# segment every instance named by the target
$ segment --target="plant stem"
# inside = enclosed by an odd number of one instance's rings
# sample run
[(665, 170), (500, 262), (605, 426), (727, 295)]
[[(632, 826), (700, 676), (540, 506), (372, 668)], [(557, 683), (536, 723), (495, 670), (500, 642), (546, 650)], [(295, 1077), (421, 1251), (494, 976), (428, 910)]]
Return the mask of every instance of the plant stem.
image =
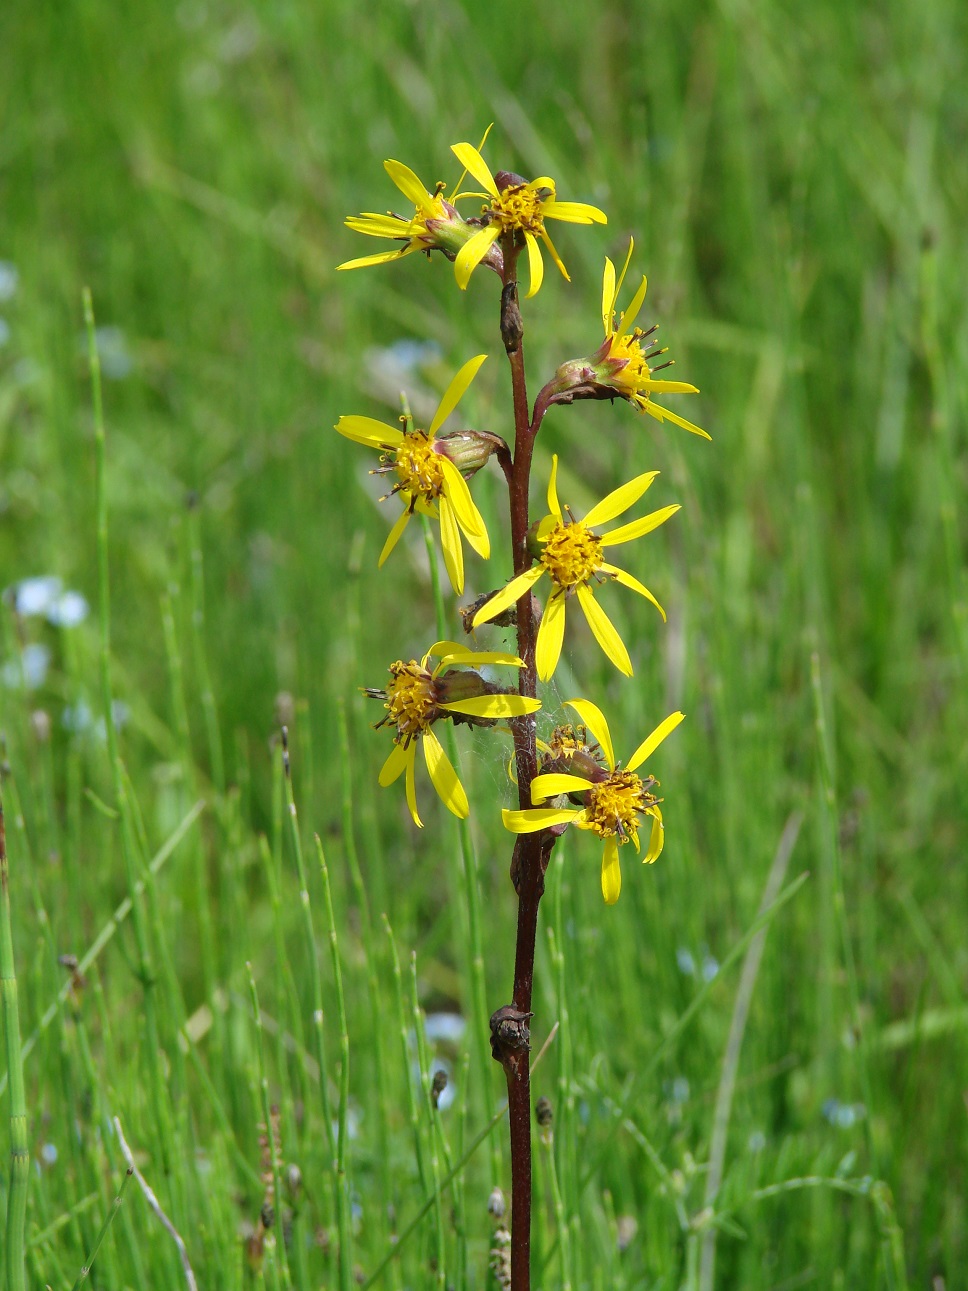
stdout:
[(24, 1240), (29, 1164), (26, 1106), (20, 1037), (17, 983), (14, 962), (9, 890), (9, 878), (2, 802), (0, 802), (0, 1000), (2, 1008), (10, 1089), (10, 1126), (11, 1158), (6, 1227), (6, 1280), (8, 1291), (25, 1291)]
[[(510, 874), (519, 898), (512, 1007), (518, 1029), (515, 1041), (509, 1044), (497, 1021), (500, 1011), (492, 1017), (493, 1051), (504, 1067), (508, 1089), (512, 1184), (511, 1233), (511, 1291), (529, 1291), (532, 1172), (530, 1062), (527, 1022), (530, 1018), (538, 909), (552, 836), (542, 833), (519, 835), (516, 840)], [(515, 430), (513, 469), (509, 483), (511, 535), (514, 575), (522, 574), (532, 562), (527, 548), (530, 474), (534, 439), (527, 396), (523, 342), (523, 327), (518, 302), (516, 266), (520, 248), (513, 245), (513, 237), (505, 237), (501, 324), (502, 335), (511, 369)], [(521, 695), (536, 697), (536, 625), (530, 589), (517, 602), (517, 650), (524, 663), (518, 680)], [(531, 807), (531, 783), (537, 773), (536, 722), (532, 715), (513, 721), (519, 804), (523, 810)]]

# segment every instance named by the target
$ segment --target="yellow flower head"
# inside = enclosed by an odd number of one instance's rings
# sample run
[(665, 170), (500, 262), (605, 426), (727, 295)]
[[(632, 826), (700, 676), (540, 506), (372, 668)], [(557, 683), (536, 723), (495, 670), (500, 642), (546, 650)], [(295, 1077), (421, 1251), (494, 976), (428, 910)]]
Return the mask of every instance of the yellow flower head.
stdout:
[(576, 596), (592, 631), (607, 656), (621, 672), (630, 677), (633, 671), (628, 652), (613, 624), (595, 598), (595, 587), (604, 582), (618, 582), (648, 599), (665, 619), (664, 611), (650, 591), (632, 576), (604, 559), (607, 548), (633, 540), (657, 528), (679, 510), (679, 505), (670, 505), (599, 536), (593, 529), (626, 512), (649, 487), (659, 473), (655, 471), (640, 475), (606, 496), (580, 521), (558, 503), (556, 484), (558, 458), (554, 455), (548, 491), (549, 514), (537, 525), (534, 536), (539, 562), (488, 599), (472, 620), (474, 628), (491, 620), (515, 603), (547, 573), (553, 586), (541, 618), (536, 645), (537, 674), (542, 681), (550, 680), (558, 663), (563, 641), (566, 607), (570, 599)]
[(414, 776), (417, 743), (421, 743), (429, 775), (443, 803), (459, 818), (467, 817), (469, 809), (466, 793), (432, 726), (445, 718), (480, 725), (536, 712), (541, 702), (513, 693), (505, 693), (488, 684), (474, 669), (486, 665), (524, 666), (521, 658), (501, 652), (476, 652), (452, 641), (440, 641), (431, 646), (421, 660), (397, 661), (390, 666), (390, 681), (384, 689), (365, 689), (365, 694), (383, 701), (387, 714), (376, 726), (392, 725), (395, 729), (394, 745), (379, 774), (380, 786), (389, 786), (405, 773), (406, 799), (415, 824), (422, 827), (416, 804)]
[(603, 896), (608, 905), (617, 902), (621, 888), (619, 847), (631, 841), (641, 851), (638, 833), (642, 816), (651, 818), (650, 840), (643, 862), (653, 864), (663, 849), (664, 831), (659, 801), (652, 791), (659, 783), (653, 776), (640, 776), (636, 771), (683, 719), (684, 714), (678, 711), (670, 715), (641, 743), (623, 769), (615, 760), (609, 728), (602, 712), (590, 701), (578, 699), (568, 702), (598, 743), (578, 750), (569, 747), (567, 758), (554, 753), (555, 740), (542, 762), (542, 771), (531, 783), (532, 802), (539, 804), (564, 795), (582, 805), (567, 807), (536, 806), (530, 809), (502, 811), (505, 828), (517, 834), (573, 825), (596, 834), (604, 841), (601, 878)]
[(473, 501), (464, 476), (448, 455), (447, 439), (437, 437), (438, 429), (458, 404), (486, 357), (479, 355), (466, 363), (456, 374), (442, 398), (427, 431), (411, 426), (404, 430), (365, 416), (342, 416), (334, 429), (353, 441), (382, 450), (381, 465), (372, 473), (395, 475), (397, 480), (387, 497), (398, 494), (405, 508), (391, 530), (379, 558), (381, 567), (397, 543), (414, 511), (439, 519), (444, 560), (454, 590), (459, 594), (463, 591), (464, 573), (461, 531), (476, 551), (486, 560), (490, 556), (489, 539), (483, 519)]
[[(390, 158), (383, 164), (392, 181), (405, 197), (414, 204), (414, 215), (408, 218), (389, 212), (385, 214), (366, 212), (343, 221), (352, 230), (368, 235), (401, 241), (405, 244), (397, 250), (370, 255), (347, 261), (337, 267), (342, 270), (381, 264), (399, 259), (416, 251), (442, 250), (451, 260), (478, 231), (478, 226), (466, 223), (459, 214), (451, 199), (444, 196), (444, 185), (439, 183), (431, 193), (409, 167)], [(490, 266), (500, 273), (502, 262), (500, 250), (495, 247), (487, 260)]]
[(606, 256), (603, 280), (602, 311), (604, 339), (598, 350), (590, 357), (572, 360), (560, 366), (550, 386), (553, 392), (552, 400), (570, 401), (575, 398), (606, 398), (623, 397), (640, 410), (661, 421), (668, 421), (705, 438), (710, 438), (707, 432), (677, 414), (655, 404), (652, 395), (698, 393), (697, 387), (685, 382), (657, 379), (652, 374), (671, 365), (672, 361), (656, 362), (668, 349), (659, 347), (656, 339), (657, 323), (644, 331), (635, 325), (646, 295), (647, 280), (644, 275), (626, 310), (615, 321), (616, 305), (629, 265), (634, 245), (631, 238), (623, 270), (616, 281), (615, 265)]
[(496, 179), (479, 151), (467, 142), (451, 146), (452, 150), (465, 168), (487, 191), (478, 195), (490, 200), (483, 213), (485, 225), (469, 239), (457, 254), (454, 267), (458, 285), (465, 290), (473, 271), (500, 237), (509, 232), (526, 245), (529, 261), (530, 281), (529, 298), (539, 290), (543, 276), (543, 262), (538, 240), (542, 241), (566, 280), (568, 275), (545, 227), (545, 220), (551, 219), (580, 224), (607, 223), (607, 216), (591, 204), (557, 201), (555, 181), (546, 176), (530, 181), (507, 172), (499, 172)]

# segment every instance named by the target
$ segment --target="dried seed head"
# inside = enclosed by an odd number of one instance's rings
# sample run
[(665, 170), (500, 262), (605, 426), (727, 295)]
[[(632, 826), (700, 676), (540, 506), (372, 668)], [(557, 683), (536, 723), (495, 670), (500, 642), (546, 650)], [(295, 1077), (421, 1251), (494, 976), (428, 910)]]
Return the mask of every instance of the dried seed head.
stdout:
[(495, 1186), (489, 1195), (487, 1207), (489, 1215), (496, 1221), (502, 1220), (506, 1212), (506, 1203), (504, 1194), (500, 1187)]
[(446, 1088), (448, 1083), (448, 1077), (447, 1072), (442, 1069), (438, 1069), (434, 1072), (431, 1089), (431, 1099), (434, 1107), (437, 1109), (440, 1096)]
[(547, 1097), (543, 1096), (537, 1100), (535, 1107), (536, 1119), (539, 1127), (543, 1129), (547, 1129), (551, 1127), (553, 1122), (553, 1109), (550, 1101)]

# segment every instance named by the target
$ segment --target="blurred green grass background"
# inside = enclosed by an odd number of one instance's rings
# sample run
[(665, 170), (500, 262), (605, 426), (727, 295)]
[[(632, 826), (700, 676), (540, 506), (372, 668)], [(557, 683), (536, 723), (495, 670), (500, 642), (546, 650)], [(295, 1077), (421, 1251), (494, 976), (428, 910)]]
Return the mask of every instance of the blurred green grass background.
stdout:
[[(591, 840), (567, 837), (552, 866), (538, 939), (536, 1042), (561, 1025), (534, 1083), (555, 1105), (555, 1137), (536, 1160), (536, 1285), (599, 1288), (964, 1287), (966, 1235), (966, 589), (964, 568), (968, 343), (965, 297), (967, 11), (950, 0), (859, 6), (748, 3), (392, 5), (77, 2), (56, 9), (13, 1), (0, 16), (0, 584), (48, 574), (96, 604), (94, 442), (80, 289), (92, 288), (105, 376), (113, 669), (129, 807), (118, 822), (99, 706), (96, 615), (70, 628), (3, 606), (4, 790), (32, 1160), (27, 1227), (30, 1285), (71, 1287), (122, 1179), (117, 1117), (205, 1286), (333, 1286), (370, 1275), (501, 1101), (500, 1073), (484, 1054), (466, 885), (454, 826), (423, 785), (426, 831), (416, 834), (399, 793), (375, 786), (386, 743), (358, 690), (437, 637), (421, 538), (375, 570), (387, 523), (366, 485), (367, 455), (331, 431), (340, 413), (395, 416), (401, 369), (418, 413), (470, 354), (492, 355), (462, 408), (471, 424), (509, 436), (509, 382), (497, 332), (496, 285), (481, 271), (461, 297), (443, 260), (336, 275), (336, 262), (377, 248), (341, 227), (345, 214), (400, 205), (381, 161), (403, 159), (430, 183), (457, 178), (448, 146), (494, 123), (490, 164), (558, 178), (560, 195), (606, 208), (608, 229), (563, 229), (555, 239), (574, 281), (549, 277), (525, 316), (533, 392), (558, 363), (597, 344), (602, 256), (622, 256), (630, 233), (651, 286), (645, 312), (700, 395), (674, 405), (713, 433), (712, 445), (605, 403), (554, 410), (543, 429), (534, 482), (540, 500), (552, 450), (562, 454), (565, 495), (580, 509), (636, 471), (662, 469), (649, 499), (685, 505), (629, 562), (669, 610), (669, 622), (615, 594), (607, 607), (633, 649), (635, 684), (622, 683), (584, 633), (574, 633), (546, 709), (579, 692), (601, 702), (626, 753), (674, 706), (689, 719), (660, 755), (668, 845), (653, 870), (627, 865), (620, 905), (603, 907)], [(508, 1181), (501, 1124), (382, 1272), (377, 1285), (483, 1287), (493, 1227), (487, 1196)], [(465, 743), (488, 1010), (510, 993), (514, 906), (497, 807), (508, 802), (504, 744), (480, 736)], [(174, 1246), (133, 1185), (94, 1265), (92, 1286), (182, 1285)], [(151, 976), (126, 918), (73, 990), (60, 956), (84, 954), (128, 892), (125, 857), (137, 873), (202, 801), (141, 897)], [(739, 963), (790, 813), (803, 820), (784, 877), (810, 876), (772, 919), (758, 974), (741, 981)], [(268, 1103), (277, 1104), (280, 1194), (288, 1240), (258, 1251)], [(474, 481), (497, 550), (488, 569), (472, 558), (467, 598), (501, 580), (508, 565), (499, 475)], [(286, 719), (317, 955), (310, 954), (276, 733)], [(435, 1113), (427, 1101), (410, 974), (433, 1048), (451, 1064), (453, 1102)], [(339, 959), (333, 962), (314, 831), (328, 855)], [(334, 962), (342, 968), (350, 1065), (345, 1089)], [(723, 1068), (731, 1019), (747, 1007), (746, 1034)], [(339, 1113), (349, 1138), (345, 1177), (332, 1167)], [(454, 1012), (470, 1022), (456, 1041), (434, 1040)], [(314, 959), (319, 958), (323, 1017), (314, 1027)], [(267, 1021), (254, 1027), (247, 962)], [(402, 969), (397, 993), (386, 912)]]

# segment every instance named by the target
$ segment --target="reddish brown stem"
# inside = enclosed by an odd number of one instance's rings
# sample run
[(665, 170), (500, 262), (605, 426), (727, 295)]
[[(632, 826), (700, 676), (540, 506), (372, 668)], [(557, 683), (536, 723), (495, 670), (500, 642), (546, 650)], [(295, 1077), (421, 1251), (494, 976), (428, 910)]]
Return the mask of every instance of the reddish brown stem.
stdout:
[[(511, 1228), (511, 1291), (530, 1291), (530, 1254), (532, 1179), (530, 1064), (527, 1023), (530, 1018), (538, 911), (552, 839), (544, 834), (523, 834), (517, 838), (510, 872), (519, 898), (513, 996), (512, 1005), (498, 1011), (492, 1019), (494, 1053), (504, 1066), (508, 1085), (512, 1187)], [(506, 237), (503, 244), (504, 258), (501, 328), (511, 370), (515, 428), (513, 467), (509, 481), (510, 517), (514, 575), (522, 574), (531, 564), (526, 541), (529, 527), (529, 485), (534, 440), (526, 388), (522, 325), (518, 302), (516, 271), (519, 249)], [(537, 624), (530, 589), (517, 602), (517, 639), (519, 656), (524, 660), (519, 682), (520, 694), (535, 697), (537, 680), (535, 654)], [(531, 783), (537, 773), (536, 724), (532, 716), (514, 722), (515, 755), (520, 808), (531, 808)]]

